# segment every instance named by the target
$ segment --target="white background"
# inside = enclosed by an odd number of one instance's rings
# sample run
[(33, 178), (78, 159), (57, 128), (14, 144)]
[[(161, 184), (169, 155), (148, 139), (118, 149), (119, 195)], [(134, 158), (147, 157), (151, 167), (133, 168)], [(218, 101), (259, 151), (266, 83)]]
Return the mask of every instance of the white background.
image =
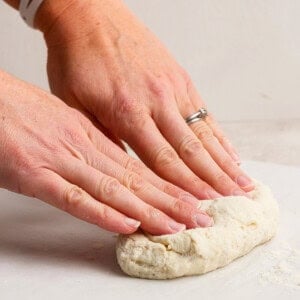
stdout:
[[(294, 0), (254, 0), (250, 1), (232, 0), (223, 1), (219, 0), (126, 0), (130, 8), (157, 34), (178, 60), (190, 73), (203, 97), (211, 110), (215, 113), (220, 121), (241, 120), (255, 120), (300, 118), (300, 1)], [(27, 27), (15, 11), (0, 0), (0, 68), (39, 86), (48, 89), (45, 70), (46, 56), (46, 49), (41, 34)]]

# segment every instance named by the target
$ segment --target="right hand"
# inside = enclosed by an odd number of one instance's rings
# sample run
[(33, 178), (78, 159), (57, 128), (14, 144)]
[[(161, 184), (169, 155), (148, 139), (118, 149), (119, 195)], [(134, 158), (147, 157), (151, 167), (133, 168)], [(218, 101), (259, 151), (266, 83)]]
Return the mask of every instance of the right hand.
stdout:
[(76, 217), (99, 226), (110, 231), (127, 234), (134, 232), (139, 226), (146, 231), (153, 234), (171, 234), (187, 228), (192, 228), (200, 226), (210, 226), (212, 222), (211, 218), (197, 208), (198, 200), (188, 193), (158, 177), (142, 163), (130, 157), (121, 149), (96, 128), (88, 118), (78, 111), (69, 107), (57, 98), (37, 88), (20, 81), (5, 73), (0, 70), (0, 186), (15, 192), (38, 198), (71, 214)]
[(37, 17), (38, 27), (43, 31), (48, 49), (48, 76), (52, 92), (71, 106), (81, 107), (88, 111), (115, 135), (124, 140), (132, 147), (145, 164), (161, 177), (184, 189), (200, 199), (214, 198), (222, 196), (237, 195), (247, 196), (246, 192), (253, 190), (254, 185), (251, 179), (236, 163), (237, 158), (235, 152), (210, 113), (205, 119), (190, 125), (186, 125), (185, 118), (195, 112), (201, 107), (206, 107), (190, 77), (158, 39), (128, 9), (121, 0), (66, 1), (45, 1)]

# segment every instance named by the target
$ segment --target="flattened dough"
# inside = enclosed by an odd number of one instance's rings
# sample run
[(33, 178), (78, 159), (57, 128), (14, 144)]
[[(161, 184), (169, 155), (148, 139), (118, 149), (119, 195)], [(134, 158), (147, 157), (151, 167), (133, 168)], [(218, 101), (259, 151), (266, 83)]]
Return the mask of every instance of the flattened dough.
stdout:
[(256, 182), (256, 189), (250, 193), (254, 199), (250, 199), (241, 196), (227, 197), (199, 202), (201, 208), (214, 218), (214, 227), (192, 229), (171, 235), (153, 236), (140, 232), (130, 235), (120, 235), (117, 242), (116, 250), (118, 262), (122, 270), (130, 276), (153, 279), (169, 279), (179, 277), (206, 273), (228, 264), (235, 259), (246, 254), (256, 246), (269, 240), (275, 235), (278, 221), (278, 207), (269, 188), (260, 183)]

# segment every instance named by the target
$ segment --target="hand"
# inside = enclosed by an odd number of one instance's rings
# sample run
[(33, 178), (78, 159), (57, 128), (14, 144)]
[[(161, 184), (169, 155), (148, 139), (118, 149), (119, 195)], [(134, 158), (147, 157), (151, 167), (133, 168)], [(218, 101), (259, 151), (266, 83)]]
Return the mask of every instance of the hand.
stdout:
[(81, 219), (111, 231), (128, 234), (134, 232), (139, 226), (152, 234), (163, 234), (174, 233), (185, 228), (193, 228), (199, 226), (210, 226), (212, 222), (209, 216), (197, 209), (198, 200), (184, 191), (161, 179), (139, 162), (130, 157), (119, 147), (93, 126), (90, 120), (81, 113), (74, 109), (69, 107), (57, 98), (35, 87), (31, 86), (0, 71), (0, 186), (10, 190), (43, 200)]
[(38, 17), (38, 25), (44, 32), (48, 47), (48, 74), (52, 91), (70, 105), (90, 112), (117, 136), (125, 140), (149, 167), (163, 178), (188, 191), (200, 199), (214, 198), (223, 195), (243, 195), (254, 188), (252, 182), (237, 164), (238, 159), (236, 153), (210, 114), (204, 121), (200, 121), (188, 126), (183, 119), (205, 105), (188, 75), (175, 61), (165, 48), (150, 31), (133, 16), (121, 2), (116, 0), (92, 1), (72, 1), (70, 6), (51, 22), (45, 18), (47, 4)]

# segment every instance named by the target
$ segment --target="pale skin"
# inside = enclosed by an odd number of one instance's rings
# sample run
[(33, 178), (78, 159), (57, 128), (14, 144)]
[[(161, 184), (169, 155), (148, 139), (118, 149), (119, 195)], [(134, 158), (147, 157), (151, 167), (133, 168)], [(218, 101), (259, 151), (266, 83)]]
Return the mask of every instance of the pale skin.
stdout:
[(50, 94), (26, 83), (16, 79), (4, 72), (0, 72), (0, 138), (1, 142), (0, 155), (1, 166), (0, 179), (0, 186), (16, 192), (41, 199), (77, 217), (111, 231), (125, 233), (132, 233), (140, 226), (145, 230), (154, 234), (174, 233), (185, 228), (190, 228), (212, 225), (209, 216), (197, 209), (198, 200), (188, 193), (161, 179), (141, 163), (128, 155), (95, 127), (89, 119), (80, 112), (64, 104), (61, 100)]
[[(0, 154), (1, 162), (0, 183), (2, 187), (41, 199), (77, 217), (111, 231), (123, 233), (132, 233), (139, 227), (153, 234), (174, 233), (184, 229), (212, 225), (211, 217), (197, 209), (198, 199), (212, 199), (225, 195), (244, 195), (254, 187), (250, 178), (241, 170), (236, 152), (211, 115), (205, 119), (188, 126), (183, 119), (205, 105), (188, 75), (153, 34), (118, 0), (89, 0), (83, 1), (71, 0), (63, 1), (45, 0), (37, 13), (35, 25), (43, 32), (48, 49), (48, 72), (50, 87), (55, 96), (16, 79), (4, 72), (0, 72), (0, 104), (1, 122), (0, 137), (1, 143)], [(136, 152), (144, 163), (132, 159), (117, 145), (122, 145), (120, 139), (125, 140)], [(18, 1), (8, 1), (12, 5), (18, 8)]]

